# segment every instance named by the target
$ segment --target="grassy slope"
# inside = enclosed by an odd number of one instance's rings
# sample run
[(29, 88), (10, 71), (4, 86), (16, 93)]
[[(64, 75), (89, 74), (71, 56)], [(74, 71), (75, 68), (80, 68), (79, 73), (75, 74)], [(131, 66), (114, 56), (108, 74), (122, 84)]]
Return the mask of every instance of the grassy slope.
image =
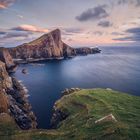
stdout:
[[(58, 101), (56, 103), (56, 107), (62, 111), (70, 114), (68, 118), (60, 123), (58, 129), (46, 131), (47, 130), (21, 131), (17, 131), (14, 135), (10, 136), (15, 140), (18, 139), (22, 140), (26, 140), (30, 139), (37, 140), (41, 139), (42, 140), (56, 140), (54, 139), (61, 140), (70, 140), (68, 139), (80, 140), (85, 139), (90, 140), (94, 139), (109, 140), (109, 139), (118, 140), (124, 139), (129, 140), (139, 140), (140, 138), (140, 98), (138, 97), (114, 91), (108, 90), (98, 89), (93, 90), (83, 90), (64, 96)], [(114, 115), (117, 120), (117, 122), (110, 121), (97, 124), (93, 123), (97, 120), (111, 113)]]

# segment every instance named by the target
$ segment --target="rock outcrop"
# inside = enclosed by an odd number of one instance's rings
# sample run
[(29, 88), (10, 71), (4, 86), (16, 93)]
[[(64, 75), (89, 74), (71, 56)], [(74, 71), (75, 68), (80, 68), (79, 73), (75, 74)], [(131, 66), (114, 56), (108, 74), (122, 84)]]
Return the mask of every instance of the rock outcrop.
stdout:
[(6, 69), (10, 72), (15, 71), (13, 70), (17, 67), (16, 66), (11, 55), (10, 54), (7, 48), (1, 47), (0, 48), (0, 60), (5, 63), (6, 67)]
[(18, 81), (17, 82), (16, 78), (10, 77), (7, 72), (5, 65), (6, 64), (0, 61), (0, 114), (2, 113), (6, 113), (10, 116), (14, 118), (20, 128), (25, 129), (36, 128), (36, 118), (31, 109), (31, 106), (28, 101), (27, 96), (27, 91), (25, 87)]
[(75, 50), (64, 43), (63, 42), (61, 39), (61, 33), (59, 29), (57, 29), (49, 33), (44, 35), (37, 39), (29, 43), (26, 43), (20, 46), (18, 46), (14, 48), (9, 48), (9, 52), (14, 57), (12, 58), (21, 59), (29, 60), (34, 59), (48, 58), (52, 58), (56, 59), (62, 57), (74, 56), (76, 55)]
[(66, 95), (76, 92), (80, 91), (82, 89), (78, 88), (71, 88), (70, 89), (66, 89), (63, 91), (62, 92), (63, 97), (65, 95)]
[(1, 90), (0, 93), (0, 113), (8, 113), (8, 99), (5, 95), (4, 91)]
[(96, 48), (90, 48), (84, 47), (82, 48), (76, 48), (76, 50), (75, 48), (76, 54), (81, 55), (86, 55), (91, 54), (100, 53), (102, 51), (100, 49)]
[(23, 45), (15, 47), (16, 48), (9, 48), (9, 51), (11, 55), (14, 59), (18, 59), (24, 60), (28, 62), (38, 60), (54, 59), (67, 58), (72, 57), (77, 55), (86, 54), (99, 53), (100, 51), (96, 49), (86, 48), (80, 48), (76, 49), (69, 46), (62, 41), (61, 36), (61, 31), (58, 29), (55, 30), (49, 33), (44, 35), (37, 39), (31, 42), (23, 44)]
[(1, 90), (6, 89), (12, 87), (12, 82), (11, 78), (8, 74), (6, 68), (5, 63), (4, 63), (0, 61), (0, 88)]

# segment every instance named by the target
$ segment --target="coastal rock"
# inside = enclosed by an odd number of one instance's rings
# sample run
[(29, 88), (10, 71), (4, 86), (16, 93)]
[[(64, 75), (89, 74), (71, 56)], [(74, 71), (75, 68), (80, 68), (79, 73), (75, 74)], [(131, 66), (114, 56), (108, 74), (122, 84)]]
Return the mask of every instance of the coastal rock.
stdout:
[(29, 102), (26, 95), (27, 95), (27, 92), (24, 87), (16, 78), (12, 78), (13, 85), (12, 89), (7, 89), (7, 94), (12, 96), (13, 99), (11, 100), (10, 105), (10, 109), (17, 123), (20, 127), (20, 128), (25, 129), (36, 128), (37, 123), (36, 122), (36, 118), (34, 114), (31, 109), (32, 109), (30, 104), (29, 103)]
[(96, 48), (90, 48), (84, 47), (82, 48), (76, 48), (75, 50), (77, 55), (86, 55), (91, 54), (100, 53), (102, 51), (100, 49)]
[(27, 69), (22, 69), (22, 73), (25, 74), (27, 74)]
[(16, 66), (11, 55), (10, 54), (7, 48), (0, 47), (0, 60), (5, 63), (7, 71), (8, 70), (9, 71), (13, 71), (14, 70)]
[(4, 95), (6, 94), (2, 91), (0, 91), (0, 113), (8, 113), (8, 105), (9, 107), (7, 96)]
[(6, 70), (5, 63), (4, 63), (0, 61), (0, 89), (6, 89), (12, 87), (12, 83), (11, 78), (8, 74)]
[(2, 113), (6, 113), (9, 115), (14, 118), (14, 119), (17, 123), (20, 128), (25, 129), (31, 129), (36, 128), (37, 123), (36, 122), (36, 118), (34, 114), (31, 109), (31, 105), (30, 105), (28, 100), (27, 97), (27, 91), (26, 89), (16, 78), (10, 77), (6, 70), (5, 64), (4, 63), (0, 61), (0, 114)]
[(63, 96), (66, 95), (73, 93), (77, 91), (78, 91), (82, 90), (79, 88), (72, 88), (68, 89), (64, 89), (66, 90), (62, 91), (62, 94)]
[(23, 44), (23, 45), (18, 46), (14, 48), (9, 48), (9, 51), (12, 57), (16, 60), (17, 60), (21, 62), (30, 62), (42, 60), (51, 59), (56, 59), (73, 57), (77, 55), (90, 54), (94, 53), (98, 53), (101, 52), (97, 49), (87, 48), (78, 48), (76, 49), (69, 46), (62, 41), (61, 36), (61, 31), (58, 29), (55, 30), (47, 34), (45, 34), (39, 38), (31, 42)]
[(57, 110), (54, 106), (53, 110), (54, 108), (53, 113), (53, 115), (51, 119), (51, 128), (57, 128), (59, 123), (67, 118), (69, 114), (58, 109)]

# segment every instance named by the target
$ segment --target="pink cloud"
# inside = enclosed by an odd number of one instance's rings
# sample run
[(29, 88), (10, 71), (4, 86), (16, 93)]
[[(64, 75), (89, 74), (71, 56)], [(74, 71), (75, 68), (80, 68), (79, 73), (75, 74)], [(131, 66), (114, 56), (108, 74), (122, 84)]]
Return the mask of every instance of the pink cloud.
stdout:
[(16, 1), (17, 0), (0, 0), (0, 9), (4, 9), (8, 7)]
[(45, 28), (42, 28), (37, 26), (25, 24), (21, 25), (17, 27), (11, 29), (13, 30), (18, 31), (27, 31), (34, 32), (47, 33), (49, 30)]

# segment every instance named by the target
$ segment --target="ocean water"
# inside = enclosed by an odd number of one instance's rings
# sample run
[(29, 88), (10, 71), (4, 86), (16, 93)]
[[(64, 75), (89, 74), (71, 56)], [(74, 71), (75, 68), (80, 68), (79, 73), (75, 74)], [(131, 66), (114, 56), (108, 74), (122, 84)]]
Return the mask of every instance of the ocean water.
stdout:
[[(19, 66), (14, 76), (23, 81), (23, 84), (28, 88), (29, 92), (29, 99), (35, 113), (37, 117), (38, 123), (38, 128), (50, 128), (50, 120), (52, 113), (52, 108), (55, 101), (61, 97), (61, 92), (66, 88), (76, 87), (85, 88), (110, 88), (116, 90), (126, 92), (135, 95), (140, 96), (140, 47), (100, 47), (103, 53), (93, 55), (83, 56), (78, 56), (74, 58), (65, 60), (56, 60), (44, 62), (40, 62), (36, 64), (23, 64)], [(28, 70), (28, 74), (22, 74), (22, 69), (25, 68)]]

